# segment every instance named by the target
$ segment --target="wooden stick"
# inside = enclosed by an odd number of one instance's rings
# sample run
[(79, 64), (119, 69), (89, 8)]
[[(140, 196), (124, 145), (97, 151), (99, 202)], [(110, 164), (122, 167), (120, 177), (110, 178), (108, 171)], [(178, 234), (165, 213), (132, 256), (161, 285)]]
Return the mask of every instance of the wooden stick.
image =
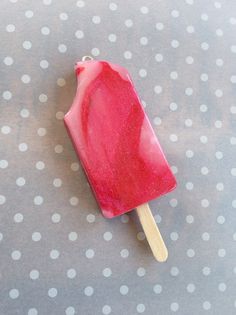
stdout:
[(160, 232), (155, 221), (151, 211), (149, 207), (148, 202), (137, 207), (136, 209), (139, 219), (144, 231), (146, 238), (157, 261), (162, 262), (166, 261), (168, 257), (168, 252)]

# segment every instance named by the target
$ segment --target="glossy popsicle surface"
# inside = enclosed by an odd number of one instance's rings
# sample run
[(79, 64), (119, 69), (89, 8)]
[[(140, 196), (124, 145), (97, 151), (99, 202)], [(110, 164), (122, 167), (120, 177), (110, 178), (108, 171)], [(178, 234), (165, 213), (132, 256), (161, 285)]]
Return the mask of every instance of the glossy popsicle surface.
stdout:
[(176, 186), (176, 182), (149, 121), (143, 109), (127, 70), (122, 67), (103, 61), (86, 61), (77, 63), (76, 70), (78, 83), (76, 96), (70, 110), (65, 116), (64, 121), (85, 171), (96, 198), (104, 215), (109, 218), (125, 213), (144, 203), (170, 191)]

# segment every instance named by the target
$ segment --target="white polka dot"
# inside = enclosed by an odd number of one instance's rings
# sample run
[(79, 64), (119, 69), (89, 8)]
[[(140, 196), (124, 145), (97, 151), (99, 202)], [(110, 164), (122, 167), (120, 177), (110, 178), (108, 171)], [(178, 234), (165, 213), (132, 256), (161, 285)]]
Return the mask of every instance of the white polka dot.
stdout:
[(216, 59), (216, 64), (218, 67), (222, 67), (224, 63), (225, 62), (221, 59), (220, 58)]
[(32, 235), (32, 240), (36, 242), (40, 241), (41, 239), (41, 234), (38, 232), (34, 232)]
[(222, 183), (217, 183), (216, 188), (218, 191), (223, 191), (224, 189), (224, 184)]
[(205, 82), (208, 81), (208, 74), (204, 73), (202, 73), (200, 77), (201, 81)]
[(173, 80), (177, 80), (178, 78), (178, 73), (176, 71), (172, 71), (170, 74), (170, 78)]
[(15, 299), (19, 297), (19, 290), (15, 289), (11, 289), (9, 292), (9, 296), (11, 299)]
[(30, 277), (30, 279), (35, 280), (37, 280), (39, 277), (39, 271), (35, 269), (33, 270), (31, 270), (29, 275)]
[(171, 303), (170, 307), (171, 311), (176, 312), (179, 310), (179, 304), (175, 302)]
[(232, 176), (236, 176), (236, 168), (232, 168), (231, 170), (231, 174)]
[(192, 224), (194, 221), (194, 217), (191, 215), (187, 215), (186, 217), (186, 221), (188, 224)]
[(49, 62), (46, 60), (41, 60), (40, 63), (40, 67), (43, 69), (47, 69), (49, 66)]
[(53, 0), (43, 0), (43, 4), (46, 5), (51, 5), (52, 1)]
[(10, 133), (11, 132), (11, 128), (8, 126), (5, 126), (1, 127), (1, 131), (3, 135), (4, 133), (6, 135)]
[(221, 292), (225, 292), (227, 287), (225, 283), (220, 283), (218, 286), (218, 290)]
[(68, 269), (67, 272), (67, 277), (70, 279), (74, 279), (75, 278), (77, 273), (75, 269), (71, 268), (72, 269)]
[(231, 47), (231, 51), (232, 53), (236, 53), (236, 45), (232, 45)]
[(232, 25), (236, 25), (236, 18), (235, 17), (231, 17), (229, 20), (230, 24)]
[(185, 93), (188, 97), (189, 96), (193, 95), (193, 89), (189, 87), (185, 89)]
[(44, 201), (42, 196), (35, 196), (34, 199), (34, 204), (37, 205), (41, 205), (43, 202)]
[(191, 190), (190, 191), (194, 189), (194, 184), (191, 182), (187, 182), (185, 186), (187, 190)]
[(215, 154), (216, 158), (219, 160), (221, 160), (222, 159), (224, 155), (223, 156), (223, 152), (219, 151), (218, 150)]
[(59, 178), (55, 178), (53, 181), (53, 186), (57, 188), (61, 187), (62, 185), (62, 180)]
[(96, 57), (99, 56), (100, 52), (98, 48), (94, 48), (91, 50), (91, 54)]
[(185, 121), (185, 125), (186, 127), (190, 127), (194, 124), (193, 123), (191, 119), (186, 119)]
[(106, 241), (110, 241), (112, 238), (113, 237), (111, 232), (107, 231), (109, 232), (105, 232), (103, 235), (104, 240)]
[(59, 16), (60, 20), (64, 21), (68, 20), (68, 14), (64, 12), (62, 12), (62, 14), (61, 12)]
[(38, 315), (38, 312), (36, 308), (31, 308), (29, 309), (27, 314), (30, 315)]
[(81, 8), (85, 6), (85, 2), (82, 0), (78, 0), (76, 4), (77, 6), (77, 7)]
[(225, 257), (226, 254), (226, 250), (224, 249), (219, 249), (218, 252), (218, 256), (222, 258)]
[(139, 72), (139, 76), (143, 78), (147, 76), (147, 72), (146, 69), (140, 69)]
[(100, 24), (101, 22), (101, 17), (99, 16), (93, 16), (92, 18), (92, 22), (95, 24)]
[(140, 44), (144, 46), (148, 44), (148, 38), (146, 37), (141, 37), (140, 40)]
[(200, 111), (203, 112), (207, 112), (208, 110), (208, 109), (207, 105), (203, 104), (201, 105), (200, 106)]
[(131, 19), (127, 19), (126, 21), (125, 19), (125, 23), (126, 27), (130, 28), (131, 27), (133, 26), (133, 21)]
[(200, 142), (204, 144), (205, 144), (209, 141), (208, 140), (207, 136), (203, 136), (205, 135), (201, 136), (200, 137)]
[(48, 99), (47, 95), (43, 94), (40, 94), (39, 96), (39, 100), (42, 104), (43, 103), (47, 102)]
[(17, 213), (15, 214), (13, 220), (14, 218), (14, 222), (19, 223), (23, 222), (24, 217), (23, 216), (21, 213)]
[(137, 270), (137, 274), (140, 278), (141, 277), (145, 276), (146, 272), (145, 268), (141, 267), (140, 266)]
[(170, 141), (173, 142), (177, 142), (178, 140), (178, 136), (175, 134), (171, 134), (169, 137)]
[(50, 29), (49, 28), (45, 26), (46, 27), (42, 27), (41, 30), (41, 34), (44, 35), (49, 35), (50, 33)]
[(57, 144), (54, 148), (55, 153), (59, 153), (58, 154), (62, 153), (64, 149), (63, 146), (58, 144), (58, 146)]
[(172, 104), (171, 102), (169, 106), (171, 111), (176, 111), (178, 109), (178, 105), (176, 103), (172, 102)]
[(94, 257), (95, 253), (93, 249), (87, 249), (85, 254), (88, 259), (90, 259)]
[(14, 61), (12, 57), (8, 56), (6, 57), (5, 57), (3, 61), (5, 65), (10, 66), (14, 63)]
[(203, 42), (202, 44), (201, 42), (201, 46), (202, 50), (206, 50), (205, 51), (209, 49), (209, 44), (207, 42)]
[(174, 48), (178, 48), (180, 44), (178, 40), (172, 40), (171, 42), (171, 46)]
[(78, 236), (76, 232), (70, 232), (68, 236), (68, 239), (71, 241), (76, 241), (78, 238)]
[(172, 164), (171, 169), (173, 173), (173, 174), (177, 174), (178, 172), (178, 168), (176, 166), (173, 165)]
[(215, 93), (216, 97), (221, 98), (223, 95), (223, 91), (221, 89), (217, 89), (216, 91), (215, 89)]
[(9, 32), (14, 32), (15, 30), (15, 25), (11, 24), (10, 24), (6, 26), (6, 31)]
[(211, 269), (209, 267), (205, 266), (204, 268), (203, 266), (202, 272), (204, 276), (206, 276), (210, 275), (211, 271)]
[(163, 55), (159, 53), (155, 55), (155, 60), (158, 62), (162, 62), (163, 60)]
[(187, 64), (193, 64), (194, 62), (194, 60), (192, 56), (187, 56), (185, 60)]
[(190, 34), (194, 33), (195, 31), (194, 26), (190, 25), (188, 27), (187, 25), (186, 31)]
[(127, 59), (131, 59), (132, 57), (132, 53), (129, 51), (125, 51), (124, 54), (124, 58)]
[(201, 202), (201, 206), (204, 208), (210, 207), (209, 206), (210, 203), (208, 199), (202, 199)]
[(234, 241), (236, 241), (236, 233), (234, 233), (233, 236)]
[(77, 39), (81, 39), (84, 38), (84, 32), (81, 30), (77, 30), (75, 33), (75, 35)]
[(89, 286), (87, 286), (84, 290), (84, 294), (87, 296), (92, 296), (94, 292), (94, 291), (93, 287)]
[(12, 93), (9, 91), (4, 91), (2, 94), (3, 99), (6, 100), (10, 100), (12, 97)]
[(45, 163), (41, 161), (36, 162), (36, 166), (35, 164), (36, 169), (41, 170), (43, 170), (45, 167)]
[(65, 53), (67, 50), (67, 46), (64, 44), (59, 44), (58, 47), (58, 51), (61, 53)]
[(6, 197), (4, 195), (0, 195), (0, 205), (3, 205), (6, 201)]
[(143, 6), (140, 8), (140, 12), (144, 14), (147, 14), (149, 12), (149, 8), (145, 6)]
[(155, 294), (160, 294), (162, 291), (162, 286), (160, 284), (156, 284), (155, 286), (154, 284), (153, 290)]
[(176, 267), (171, 267), (170, 272), (171, 275), (175, 277), (179, 275), (179, 269)]
[(88, 214), (86, 218), (87, 222), (91, 223), (95, 222), (95, 215), (91, 214)]
[(28, 118), (30, 114), (28, 109), (23, 108), (20, 112), (20, 116), (23, 118)]
[(60, 252), (58, 250), (54, 249), (50, 251), (50, 258), (53, 259), (58, 259), (60, 255)]
[(120, 252), (121, 257), (123, 258), (127, 258), (129, 256), (129, 252), (128, 249), (122, 249)]
[(178, 204), (178, 200), (174, 198), (170, 200), (169, 203), (171, 207), (176, 207)]
[(176, 232), (171, 232), (170, 237), (172, 241), (177, 241), (179, 237), (178, 233)]
[(25, 143), (20, 143), (18, 146), (19, 151), (24, 152), (28, 150), (28, 145)]
[(162, 88), (161, 86), (157, 85), (154, 87), (154, 92), (157, 94), (161, 94), (163, 89)]
[(125, 295), (128, 294), (129, 290), (128, 286), (124, 285), (123, 285), (121, 286), (120, 287), (120, 293), (121, 295)]
[[(64, 78), (58, 78), (57, 81), (57, 85), (60, 87), (62, 87), (66, 85), (66, 82)], [(64, 118), (64, 114), (63, 112), (63, 116)]]
[(40, 128), (37, 130), (37, 134), (40, 136), (45, 136), (47, 132), (48, 131), (44, 128)]
[(61, 220), (61, 215), (58, 213), (53, 213), (53, 214), (51, 218), (52, 222), (55, 223), (59, 223)]
[(14, 250), (11, 254), (12, 259), (15, 260), (20, 260), (21, 258), (21, 252), (18, 250)]
[(214, 2), (214, 5), (216, 9), (220, 9), (222, 7), (221, 3), (217, 1), (218, 2)]
[(144, 313), (145, 311), (145, 305), (143, 304), (138, 304), (136, 308), (137, 312), (140, 313)]
[(32, 45), (33, 44), (29, 41), (24, 41), (22, 45), (24, 49), (28, 50), (31, 49)]
[(120, 218), (121, 222), (124, 223), (128, 223), (129, 221), (129, 216), (127, 214), (123, 214)]
[(230, 144), (232, 145), (236, 145), (236, 137), (231, 137), (230, 140)]
[(209, 173), (209, 169), (208, 168), (204, 166), (204, 167), (201, 168), (201, 171), (202, 175), (207, 175)]
[(188, 293), (193, 293), (194, 292), (196, 288), (194, 284), (193, 283), (189, 283), (186, 288), (186, 289)]
[(108, 39), (109, 41), (113, 43), (116, 42), (117, 38), (118, 37), (114, 34), (109, 34)]
[(20, 177), (16, 179), (16, 185), (20, 187), (25, 185), (26, 181), (23, 177)]
[(161, 223), (162, 219), (163, 218), (159, 215), (161, 214), (156, 214), (154, 217), (155, 220), (158, 224)]
[(29, 75), (25, 74), (21, 76), (21, 81), (25, 84), (26, 84), (30, 83), (31, 79), (31, 77)]
[(159, 125), (161, 125), (162, 121), (160, 117), (155, 117), (154, 120), (154, 124), (158, 126)]
[(164, 29), (164, 24), (160, 22), (156, 23), (156, 28), (159, 32), (160, 31)]
[(211, 309), (211, 303), (208, 301), (203, 302), (203, 306), (202, 304), (204, 310), (208, 310)]
[(34, 16), (34, 12), (30, 10), (26, 10), (28, 11), (25, 11), (25, 17), (28, 18), (32, 18)]
[(140, 232), (138, 232), (137, 234), (137, 238), (140, 242), (141, 241), (145, 240), (146, 237), (144, 232), (142, 231)]
[(8, 161), (6, 160), (0, 160), (0, 168), (3, 169), (4, 169), (8, 167)]
[(105, 315), (109, 315), (111, 312), (111, 307), (108, 305), (104, 305), (102, 309), (102, 313)]
[(192, 249), (188, 249), (186, 253), (189, 258), (191, 258), (195, 256), (195, 251)]
[(50, 288), (48, 291), (48, 296), (52, 298), (56, 297), (58, 293), (56, 288)]
[(216, 36), (220, 37), (224, 36), (222, 35), (224, 34), (222, 29), (216, 29)]
[(72, 206), (77, 206), (79, 201), (80, 200), (76, 197), (75, 196), (71, 197), (69, 201)]
[(171, 16), (175, 18), (179, 17), (179, 15), (180, 15), (178, 10), (172, 10), (171, 12)]
[(70, 306), (68, 307), (67, 307), (65, 311), (66, 315), (75, 315), (75, 308), (71, 306)]
[(59, 120), (63, 120), (64, 116), (64, 112), (60, 111), (59, 110), (56, 114), (56, 118)]
[(210, 234), (208, 232), (204, 232), (202, 235), (203, 242), (204, 241), (209, 241), (210, 237)]
[(230, 108), (230, 112), (233, 114), (236, 114), (236, 106), (233, 106), (233, 104)]
[(112, 274), (112, 272), (110, 268), (106, 268), (102, 270), (104, 271), (102, 272), (104, 277), (110, 277)]

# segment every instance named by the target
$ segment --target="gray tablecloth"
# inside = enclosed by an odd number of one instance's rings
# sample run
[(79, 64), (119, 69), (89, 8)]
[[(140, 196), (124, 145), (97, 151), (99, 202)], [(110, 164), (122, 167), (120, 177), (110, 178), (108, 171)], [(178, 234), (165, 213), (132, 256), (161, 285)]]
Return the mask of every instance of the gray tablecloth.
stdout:
[[(236, 141), (235, 128), (236, 106), (236, 1), (175, 0), (99, 1), (83, 0), (0, 0), (1, 28), (0, 155), (0, 315), (25, 315), (91, 315), (104, 314), (125, 315), (144, 314), (150, 315), (193, 314), (232, 315), (236, 313), (236, 192)], [(103, 218), (63, 125), (63, 116), (68, 110), (75, 94), (76, 84), (73, 65), (85, 55), (91, 55), (95, 58), (108, 60), (126, 67), (132, 76), (144, 106), (178, 181), (178, 188), (171, 193), (150, 203), (169, 250), (169, 260), (163, 264), (155, 262), (134, 212), (111, 220)]]

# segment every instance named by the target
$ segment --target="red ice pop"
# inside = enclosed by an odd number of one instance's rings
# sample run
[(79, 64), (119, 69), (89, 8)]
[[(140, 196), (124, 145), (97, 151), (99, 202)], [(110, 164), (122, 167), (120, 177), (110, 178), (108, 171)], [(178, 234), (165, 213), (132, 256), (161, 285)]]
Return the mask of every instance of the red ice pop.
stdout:
[[(76, 63), (75, 69), (77, 77), (77, 92), (72, 105), (64, 119), (67, 129), (84, 169), (97, 201), (105, 217), (110, 218), (120, 215), (137, 208), (140, 219), (147, 237), (146, 228), (150, 230), (150, 225), (154, 226), (154, 220), (148, 207), (147, 202), (172, 190), (177, 184), (149, 121), (143, 109), (139, 98), (127, 70), (122, 67), (106, 61), (89, 60)], [(143, 218), (148, 216), (148, 227), (144, 226)]]

